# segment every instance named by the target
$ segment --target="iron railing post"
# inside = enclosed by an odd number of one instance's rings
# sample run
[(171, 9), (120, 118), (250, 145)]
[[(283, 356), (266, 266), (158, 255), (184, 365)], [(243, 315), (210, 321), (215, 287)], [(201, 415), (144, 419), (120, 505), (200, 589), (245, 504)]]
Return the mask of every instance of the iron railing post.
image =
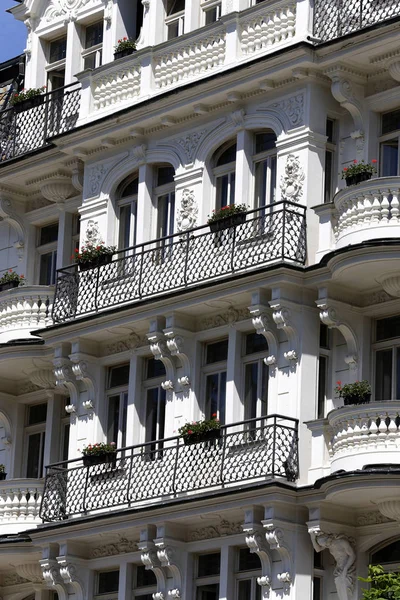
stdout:
[(141, 298), (142, 296), (142, 280), (143, 272), (144, 252), (144, 244), (142, 244), (141, 251), (140, 266), (139, 273), (138, 292), (138, 297)]
[(282, 215), (283, 213), (282, 222), (282, 252), (281, 259), (283, 260), (285, 256), (285, 236), (286, 216), (286, 202), (283, 202)]
[(276, 450), (276, 443), (277, 423), (277, 418), (278, 417), (274, 416), (273, 431), (273, 440), (272, 447), (273, 445), (272, 462), (272, 477), (276, 476), (275, 475), (275, 470)]
[(180, 440), (179, 436), (176, 440), (176, 448), (174, 461), (174, 465), (172, 481), (172, 491), (175, 495), (176, 491), (176, 474), (178, 465), (179, 453), (180, 444)]
[(189, 232), (186, 232), (186, 240), (185, 255), (184, 274), (184, 287), (187, 287), (187, 271), (189, 252), (189, 247), (190, 241)]

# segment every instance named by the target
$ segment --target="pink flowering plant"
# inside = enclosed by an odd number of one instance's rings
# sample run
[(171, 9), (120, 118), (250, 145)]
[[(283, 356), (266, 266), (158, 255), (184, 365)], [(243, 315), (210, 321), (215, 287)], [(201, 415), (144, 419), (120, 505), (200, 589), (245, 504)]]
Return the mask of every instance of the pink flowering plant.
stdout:
[(24, 89), (14, 94), (11, 99), (11, 104), (14, 105), (41, 95), (45, 93), (46, 89), (46, 86), (43, 86), (39, 88), (31, 88), (26, 90)]
[(354, 160), (352, 164), (348, 167), (343, 168), (342, 175), (342, 179), (347, 179), (354, 176), (364, 173), (370, 174), (371, 176), (377, 173), (376, 165), (378, 160), (372, 158), (371, 163), (365, 163), (364, 161), (360, 161)]
[(208, 224), (225, 218), (230, 217), (238, 213), (242, 213), (246, 212), (247, 208), (246, 204), (232, 204), (224, 207), (218, 210), (213, 210), (211, 215), (208, 215)]
[(361, 381), (357, 381), (353, 383), (349, 383), (342, 385), (342, 381), (337, 381), (337, 384), (335, 388), (335, 391), (339, 398), (343, 398), (345, 405), (365, 403), (369, 402), (371, 394), (371, 386), (367, 380), (363, 380)]
[(79, 264), (90, 262), (94, 261), (100, 257), (106, 255), (112, 255), (115, 251), (116, 247), (114, 246), (107, 247), (102, 242), (96, 245), (88, 243), (84, 246), (81, 247), (81, 250), (76, 249), (74, 255), (70, 258)]
[(102, 443), (90, 444), (84, 447), (81, 451), (83, 456), (96, 456), (105, 454), (116, 453), (116, 445), (114, 441), (110, 443)]
[(217, 418), (217, 413), (214, 413), (210, 419), (205, 419), (205, 420), (189, 422), (184, 425), (178, 429), (179, 434), (183, 437), (188, 439), (192, 438), (194, 439), (199, 438), (206, 433), (210, 431), (220, 429), (220, 422)]
[(3, 284), (11, 282), (17, 282), (20, 284), (24, 282), (25, 278), (23, 274), (20, 275), (14, 271), (10, 268), (3, 275), (0, 279), (0, 285)]
[(115, 53), (124, 51), (125, 50), (131, 49), (135, 50), (136, 48), (136, 41), (130, 38), (124, 37), (123, 38), (118, 40), (118, 44), (115, 46), (114, 51)]

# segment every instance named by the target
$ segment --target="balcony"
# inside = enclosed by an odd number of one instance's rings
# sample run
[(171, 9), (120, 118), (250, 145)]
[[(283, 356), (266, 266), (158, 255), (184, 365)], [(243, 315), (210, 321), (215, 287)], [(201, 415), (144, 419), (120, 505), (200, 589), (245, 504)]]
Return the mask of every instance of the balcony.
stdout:
[(13, 340), (30, 339), (38, 339), (32, 336), (29, 332), (52, 324), (51, 316), (54, 294), (54, 289), (47, 286), (23, 286), (4, 291), (0, 293), (0, 344), (8, 343)]
[[(84, 72), (78, 76), (84, 90), (82, 108), (82, 123), (88, 118), (96, 118), (98, 114), (114, 112), (116, 107), (122, 108), (140, 100), (154, 96), (170, 89), (224, 70), (228, 67), (250, 60), (257, 56), (269, 54), (283, 47), (291, 45), (305, 38), (304, 28), (303, 24), (297, 25), (297, 19), (305, 19), (301, 9), (297, 12), (298, 1), (288, 0), (268, 0), (241, 12), (224, 15), (219, 21), (153, 47), (142, 48), (130, 56), (105, 65), (92, 72)], [(147, 14), (142, 28), (147, 32), (150, 25)]]
[(400, 8), (398, 0), (315, 0), (314, 11), (314, 36), (324, 42), (358, 31), (396, 17), (400, 17)]
[(0, 481), (0, 535), (4, 535), (15, 534), (21, 531), (34, 528), (42, 522), (39, 516), (39, 511), (42, 499), (43, 487), (43, 482), (36, 479), (15, 479)]
[(384, 177), (370, 180), (343, 190), (337, 193), (334, 199), (337, 216), (337, 224), (335, 230), (336, 248), (357, 244), (369, 240), (384, 238), (400, 238), (400, 208), (399, 204), (400, 192), (400, 177)]
[(51, 137), (64, 133), (74, 128), (78, 119), (80, 103), (80, 84), (75, 83), (40, 96), (41, 104), (25, 109), (23, 105), (16, 105), (0, 112), (0, 161), (6, 161), (47, 146)]
[(48, 466), (40, 515), (43, 520), (48, 522), (117, 509), (146, 506), (170, 499), (184, 498), (204, 491), (220, 490), (254, 482), (264, 482), (275, 478), (295, 481), (298, 476), (298, 420), (278, 415), (271, 415), (221, 427), (221, 438), (214, 440), (186, 445), (180, 436), (118, 450), (114, 462), (85, 467), (81, 458)]
[(331, 473), (341, 470), (350, 471), (361, 469), (367, 465), (399, 464), (400, 436), (400, 400), (393, 401), (375, 402), (367, 404), (347, 406), (331, 411), (327, 418), (329, 424), (331, 465)]
[(213, 234), (208, 225), (189, 230), (123, 250), (115, 254), (111, 263), (81, 272), (76, 264), (59, 270), (53, 309), (53, 319), (55, 323), (63, 323), (79, 317), (137, 302), (143, 299), (190, 288), (210, 281), (222, 280), (227, 277), (285, 261), (291, 264), (304, 264), (306, 257), (306, 232), (305, 207), (288, 202), (283, 202), (247, 212), (245, 222)]

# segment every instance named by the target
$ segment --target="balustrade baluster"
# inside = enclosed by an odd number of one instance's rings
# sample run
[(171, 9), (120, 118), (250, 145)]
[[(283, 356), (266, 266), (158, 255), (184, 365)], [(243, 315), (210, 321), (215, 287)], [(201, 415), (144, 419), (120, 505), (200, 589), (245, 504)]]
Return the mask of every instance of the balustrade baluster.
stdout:
[(384, 189), (380, 192), (382, 193), (381, 210), (381, 223), (382, 225), (386, 225), (389, 221), (389, 210), (390, 206), (389, 201), (389, 196), (390, 192), (389, 189)]
[(399, 210), (399, 188), (395, 188), (391, 190), (392, 197), (390, 206), (391, 210), (391, 221), (393, 220), (394, 223), (398, 224), (399, 222), (400, 217)]
[(19, 491), (19, 516), (18, 520), (21, 521), (26, 521), (28, 518), (28, 504), (27, 499), (28, 489), (26, 488), (20, 488)]
[(387, 416), (390, 421), (387, 427), (387, 431), (388, 445), (394, 447), (398, 444), (396, 444), (398, 435), (397, 432), (396, 417), (396, 413), (388, 413)]
[(12, 521), (18, 521), (19, 517), (20, 510), (19, 490), (18, 488), (14, 488), (11, 492), (12, 497), (10, 506), (11, 518)]
[(377, 419), (375, 415), (371, 415), (370, 420), (369, 430), (370, 436), (370, 446), (376, 446), (377, 443), (378, 433), (379, 432), (377, 424)]
[(5, 518), (5, 513), (6, 501), (7, 497), (6, 493), (4, 489), (1, 489), (0, 492), (0, 522), (3, 522)]

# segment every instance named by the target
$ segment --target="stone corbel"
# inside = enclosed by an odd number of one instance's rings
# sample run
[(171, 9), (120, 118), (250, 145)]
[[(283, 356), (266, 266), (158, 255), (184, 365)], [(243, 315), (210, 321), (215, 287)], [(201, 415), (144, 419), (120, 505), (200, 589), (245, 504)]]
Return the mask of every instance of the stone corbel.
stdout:
[(40, 188), (42, 194), (46, 199), (59, 205), (63, 205), (66, 199), (74, 195), (76, 191), (72, 183), (71, 176), (62, 172), (56, 172), (38, 181)]
[(157, 551), (154, 542), (148, 540), (144, 540), (138, 543), (138, 547), (141, 552), (141, 560), (146, 569), (151, 569), (155, 574), (157, 581), (157, 591), (152, 597), (160, 600), (164, 600), (165, 596), (164, 595), (167, 583), (166, 578), (159, 559), (157, 555)]
[(56, 385), (56, 379), (54, 374), (54, 370), (50, 369), (36, 369), (30, 372), (29, 373), (29, 377), (32, 382), (39, 387), (45, 389), (53, 389)]
[(354, 588), (356, 580), (356, 559), (355, 540), (343, 534), (337, 534), (325, 533), (317, 526), (309, 527), (309, 532), (314, 549), (318, 553), (327, 548), (334, 559), (336, 564), (334, 571), (334, 579), (339, 600), (352, 600)]
[(269, 596), (272, 580), (272, 562), (269, 554), (269, 550), (265, 539), (262, 534), (262, 527), (253, 523), (247, 523), (242, 526), (245, 534), (245, 541), (251, 553), (256, 553), (260, 558), (262, 569), (262, 576), (257, 578), (257, 583), (262, 589), (262, 596), (263, 600), (269, 598)]
[(164, 365), (166, 369), (166, 380), (161, 384), (164, 390), (174, 390), (174, 383), (176, 379), (176, 370), (174, 365), (162, 332), (155, 331), (147, 334), (147, 338), (150, 344), (150, 349), (156, 360), (160, 360)]
[(0, 197), (0, 217), (7, 223), (16, 231), (18, 238), (14, 245), (16, 249), (19, 260), (22, 260), (25, 243), (25, 230), (22, 219), (19, 216), (14, 209), (11, 200), (7, 199), (3, 197)]
[(77, 386), (73, 373), (70, 360), (66, 358), (60, 357), (53, 360), (54, 368), (54, 372), (56, 380), (56, 387), (61, 394), (70, 396), (72, 406), (77, 406), (78, 396), (79, 392)]
[(340, 319), (330, 299), (326, 297), (315, 301), (320, 311), (320, 321), (329, 328), (337, 328), (342, 334), (345, 339), (347, 345), (348, 353), (345, 358), (345, 361), (351, 370), (355, 371), (358, 367), (358, 347), (356, 335), (351, 327)]
[(268, 313), (270, 309), (263, 305), (254, 305), (249, 307), (248, 307), (252, 320), (252, 322), (257, 334), (263, 335), (268, 344), (269, 355), (264, 360), (265, 364), (269, 367), (269, 373), (273, 376), (276, 372), (279, 343), (273, 322)]
[(286, 334), (289, 344), (289, 350), (284, 353), (284, 358), (288, 361), (291, 366), (295, 366), (298, 361), (298, 338), (297, 331), (292, 321), (290, 309), (278, 300), (274, 300), (269, 302), (273, 312), (273, 319), (278, 329), (282, 329)]
[(85, 360), (81, 360), (77, 357), (71, 355), (72, 367), (72, 371), (77, 381), (82, 381), (87, 390), (88, 394), (87, 400), (83, 403), (86, 409), (94, 409), (96, 393), (95, 390), (95, 381), (93, 377), (89, 374), (88, 369), (88, 364)]
[(264, 520), (262, 521), (264, 529), (266, 541), (271, 550), (277, 551), (280, 557), (282, 564), (282, 570), (277, 575), (278, 581), (283, 584), (284, 593), (287, 594), (290, 592), (290, 588), (292, 581), (292, 562), (289, 548), (288, 547), (284, 540), (284, 530), (269, 520)]
[(85, 561), (80, 560), (75, 558), (71, 558), (67, 556), (57, 556), (57, 562), (59, 566), (59, 570), (60, 576), (63, 581), (65, 585), (69, 585), (73, 588), (75, 595), (76, 600), (84, 600), (85, 596), (85, 592), (84, 587), (82, 580), (78, 577), (78, 569)]
[[(169, 574), (172, 579), (171, 589), (168, 593), (168, 597), (175, 598), (180, 598), (180, 590), (182, 589), (182, 575), (180, 565), (180, 549), (172, 545), (167, 539), (159, 538), (154, 541), (157, 551), (157, 556), (162, 568), (166, 571), (166, 581)], [(178, 593), (179, 595), (171, 595), (171, 592)]]
[(191, 375), (190, 362), (188, 355), (184, 351), (184, 341), (183, 332), (175, 329), (165, 329), (164, 333), (167, 340), (167, 346), (171, 356), (176, 356), (181, 364), (183, 371), (183, 375), (178, 380), (179, 385), (183, 388), (190, 388), (190, 379)]
[(331, 91), (333, 96), (341, 106), (347, 110), (351, 115), (355, 125), (355, 129), (361, 131), (365, 131), (363, 115), (363, 99), (364, 97), (362, 83), (366, 80), (364, 75), (348, 69), (342, 65), (328, 68), (324, 73), (332, 80)]
[(76, 159), (74, 163), (71, 165), (72, 171), (72, 184), (76, 191), (81, 192), (83, 191), (83, 179), (84, 181), (83, 165), (82, 161)]
[(60, 600), (68, 600), (68, 593), (63, 579), (60, 574), (60, 569), (57, 560), (53, 559), (46, 558), (39, 561), (40, 566), (42, 570), (43, 578), (45, 583), (48, 588), (56, 590)]

